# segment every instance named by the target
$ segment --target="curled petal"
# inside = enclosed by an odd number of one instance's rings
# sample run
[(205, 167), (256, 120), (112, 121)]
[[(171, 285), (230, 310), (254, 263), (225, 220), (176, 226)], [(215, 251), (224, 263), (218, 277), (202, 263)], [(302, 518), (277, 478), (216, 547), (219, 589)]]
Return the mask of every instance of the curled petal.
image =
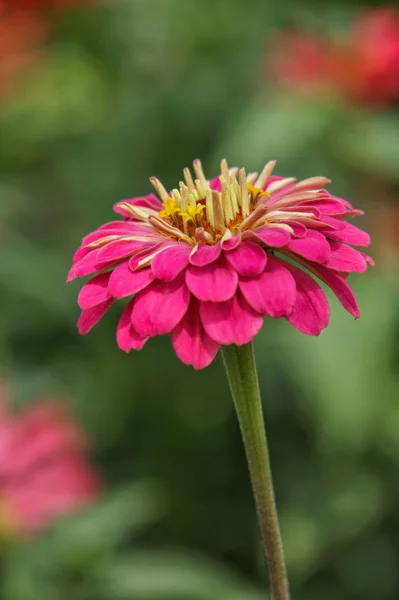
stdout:
[(215, 357), (219, 348), (219, 344), (210, 338), (203, 327), (199, 314), (199, 305), (198, 301), (192, 298), (189, 309), (183, 318), (171, 334), (172, 345), (178, 357), (184, 364), (191, 365), (196, 369), (202, 369), (209, 365)]
[(120, 349), (128, 353), (131, 349), (137, 350), (141, 350), (146, 342), (150, 338), (140, 336), (132, 325), (131, 318), (133, 306), (133, 301), (130, 301), (123, 311), (117, 327), (117, 344)]
[(221, 253), (221, 242), (213, 245), (201, 244), (197, 244), (192, 250), (190, 257), (190, 263), (195, 266), (202, 267), (207, 265), (213, 262), (218, 259)]
[(160, 201), (154, 194), (151, 194), (146, 196), (121, 201), (117, 202), (114, 206), (114, 211), (129, 219), (132, 219), (132, 214), (122, 207), (120, 206), (121, 202), (135, 206), (147, 208), (154, 210), (158, 212), (162, 210), (163, 205)]
[(112, 297), (108, 290), (108, 284), (110, 277), (110, 273), (105, 273), (97, 276), (90, 280), (82, 287), (78, 297), (78, 304), (81, 309), (89, 309), (112, 298)]
[(264, 272), (256, 277), (240, 279), (239, 286), (246, 300), (254, 310), (262, 314), (267, 314), (274, 318), (286, 316), (290, 314), (296, 301), (296, 286), (294, 277), (289, 270), (285, 268), (281, 262), (269, 256), (267, 264)]
[(173, 281), (189, 263), (189, 258), (191, 250), (191, 247), (184, 243), (180, 242), (176, 242), (174, 246), (167, 247), (162, 251), (156, 254), (151, 264), (152, 274), (158, 279), (165, 281)]
[(226, 345), (235, 344), (239, 346), (250, 342), (257, 334), (262, 327), (263, 317), (250, 306), (239, 291), (236, 295), (228, 301), (222, 302), (201, 302), (200, 313), (201, 320), (208, 335), (214, 340), (220, 344)]
[(279, 248), (286, 246), (290, 242), (291, 238), (290, 234), (285, 230), (279, 227), (262, 227), (252, 232), (254, 236), (262, 242), (271, 247)]
[(171, 282), (163, 282), (156, 280), (147, 288), (138, 293), (134, 301), (132, 313), (132, 324), (140, 336), (145, 337), (151, 337), (170, 333), (177, 325), (181, 320), (186, 312), (190, 301), (190, 293), (184, 281), (184, 277), (179, 277)]
[(77, 324), (79, 332), (83, 335), (86, 335), (99, 321), (113, 303), (113, 298), (95, 306), (82, 311), (79, 319)]
[(237, 273), (231, 265), (222, 256), (219, 260), (204, 267), (189, 266), (186, 272), (186, 282), (189, 289), (198, 299), (204, 301), (221, 302), (227, 300), (233, 296), (236, 291), (238, 283), (238, 277)]
[(225, 256), (230, 264), (231, 264), (240, 276), (255, 276), (260, 274), (265, 269), (267, 258), (265, 250), (255, 242), (248, 241), (241, 244), (237, 248), (226, 253)]
[(227, 239), (221, 240), (221, 244), (222, 250), (227, 251), (234, 250), (241, 242), (242, 235), (243, 234), (239, 233)]
[(317, 283), (307, 274), (301, 270), (287, 263), (286, 267), (290, 270), (295, 279), (297, 292), (296, 295), (296, 302), (290, 315), (286, 317), (291, 324), (304, 334), (316, 336), (320, 334), (321, 330), (327, 327), (330, 315), (330, 308), (326, 297), (323, 291)]
[(150, 268), (143, 269), (136, 271), (132, 271), (129, 267), (128, 262), (123, 262), (113, 270), (109, 279), (108, 290), (111, 295), (115, 298), (120, 299), (136, 293), (144, 289), (154, 280), (154, 276)]

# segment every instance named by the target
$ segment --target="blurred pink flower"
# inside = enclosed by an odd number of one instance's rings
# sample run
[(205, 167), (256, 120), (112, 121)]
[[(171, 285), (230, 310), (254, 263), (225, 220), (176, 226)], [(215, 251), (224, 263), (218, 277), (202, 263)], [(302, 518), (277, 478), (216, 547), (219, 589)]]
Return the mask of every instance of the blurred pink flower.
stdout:
[(285, 32), (277, 39), (269, 65), (273, 77), (285, 86), (307, 93), (314, 93), (314, 90), (336, 90), (353, 102), (374, 105), (385, 104), (399, 99), (399, 13), (393, 9), (374, 9), (362, 13), (353, 24), (343, 40), (337, 40), (332, 37), (325, 39), (303, 32)]
[(197, 369), (205, 367), (213, 360), (221, 345), (246, 344), (260, 331), (265, 315), (275, 318), (284, 317), (297, 329), (308, 335), (318, 335), (329, 323), (329, 304), (321, 288), (309, 274), (291, 263), (292, 259), (330, 287), (348, 312), (358, 318), (359, 311), (355, 298), (345, 279), (350, 272), (364, 272), (371, 259), (350, 245), (366, 246), (370, 243), (369, 235), (343, 219), (363, 213), (354, 209), (347, 201), (332, 195), (322, 188), (329, 181), (321, 176), (301, 181), (271, 175), (276, 162), (269, 162), (260, 175), (254, 173), (247, 176), (244, 169), (228, 169), (226, 161), (222, 162), (221, 175), (210, 182), (206, 180), (200, 162), (194, 164), (195, 182), (188, 168), (184, 172), (185, 182), (169, 194), (156, 178), (151, 180), (162, 202), (152, 195), (116, 203), (114, 210), (126, 219), (107, 223), (84, 238), (75, 256), (68, 280), (97, 273), (81, 290), (78, 300), (82, 313), (78, 323), (79, 331), (85, 335), (98, 322), (115, 300), (135, 296), (125, 307), (117, 328), (117, 343), (122, 350), (141, 349), (150, 337), (170, 333), (174, 349), (181, 360)]
[(52, 400), (43, 400), (26, 408), (18, 414), (12, 414), (7, 407), (6, 395), (3, 388), (0, 409), (0, 530), (12, 536), (36, 533), (47, 526), (52, 520), (93, 500), (99, 492), (99, 479), (86, 459), (86, 441), (82, 433), (64, 406)]

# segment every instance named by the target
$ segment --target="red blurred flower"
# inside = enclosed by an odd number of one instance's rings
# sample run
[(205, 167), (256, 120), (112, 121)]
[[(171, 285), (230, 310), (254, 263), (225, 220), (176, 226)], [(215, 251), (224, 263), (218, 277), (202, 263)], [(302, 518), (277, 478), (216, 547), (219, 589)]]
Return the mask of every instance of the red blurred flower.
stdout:
[(82, 433), (64, 406), (53, 400), (40, 401), (17, 414), (10, 414), (3, 392), (0, 405), (0, 530), (9, 535), (17, 535), (32, 534), (44, 528), (54, 519), (62, 514), (77, 508), (93, 500), (99, 492), (99, 479), (86, 459), (86, 441)]
[(72, 6), (78, 6), (84, 3), (88, 3), (81, 0), (3, 0), (3, 5), (10, 10), (17, 11), (37, 11), (49, 9), (58, 10), (63, 10)]
[(17, 80), (20, 75), (36, 62), (41, 53), (41, 47), (46, 36), (47, 31), (47, 27), (44, 21), (32, 14), (25, 13), (21, 11), (15, 12), (6, 12), (0, 3), (0, 98), (11, 91)]
[(328, 89), (334, 88), (346, 97), (355, 102), (369, 104), (385, 104), (399, 99), (399, 13), (392, 9), (380, 9), (365, 12), (359, 16), (343, 41), (332, 38), (323, 41), (315, 36), (299, 32), (295, 33), (289, 32), (282, 34), (277, 42), (270, 66), (273, 76), (288, 87), (307, 91), (311, 88)]

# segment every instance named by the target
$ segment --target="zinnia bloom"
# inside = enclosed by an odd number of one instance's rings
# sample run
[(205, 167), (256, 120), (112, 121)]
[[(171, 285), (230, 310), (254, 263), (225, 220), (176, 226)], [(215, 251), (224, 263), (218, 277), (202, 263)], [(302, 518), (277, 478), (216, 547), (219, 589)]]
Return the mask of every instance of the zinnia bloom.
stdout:
[(99, 479), (85, 458), (86, 442), (82, 434), (64, 407), (53, 401), (43, 401), (36, 403), (17, 414), (11, 414), (7, 407), (3, 392), (0, 409), (0, 530), (3, 534), (13, 536), (34, 534), (47, 526), (56, 518), (93, 500), (99, 492)]
[(358, 318), (359, 310), (354, 296), (346, 281), (348, 273), (365, 271), (369, 258), (351, 245), (368, 246), (369, 235), (344, 220), (363, 213), (353, 208), (347, 201), (332, 195), (322, 188), (329, 182), (323, 177), (315, 177), (301, 181), (272, 175), (275, 162), (269, 162), (261, 173), (246, 174), (244, 169), (229, 169), (225, 160), (221, 166), (221, 175), (210, 182), (206, 179), (200, 161), (194, 161), (195, 180), (188, 169), (184, 170), (184, 180), (170, 194), (156, 178), (151, 181), (162, 202), (153, 195), (121, 201), (114, 208), (125, 220), (107, 223), (84, 238), (75, 256), (68, 280), (97, 273), (80, 291), (78, 303), (82, 311), (78, 324), (80, 333), (87, 334), (116, 300), (133, 297), (126, 305), (117, 328), (117, 343), (122, 350), (141, 349), (150, 337), (169, 333), (178, 358), (197, 369), (205, 367), (213, 360), (221, 345), (243, 345), (252, 340), (260, 330), (265, 316), (284, 318), (301, 332), (315, 336), (328, 325), (330, 313), (326, 295), (310, 273), (328, 285), (349, 313)]

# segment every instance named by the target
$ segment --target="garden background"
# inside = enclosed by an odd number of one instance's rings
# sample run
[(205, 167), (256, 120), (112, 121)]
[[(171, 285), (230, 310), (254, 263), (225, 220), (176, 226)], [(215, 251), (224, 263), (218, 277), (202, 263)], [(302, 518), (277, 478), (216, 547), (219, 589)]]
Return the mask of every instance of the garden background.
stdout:
[[(208, 174), (216, 174), (221, 158), (252, 171), (277, 158), (277, 173), (299, 177), (325, 175), (333, 181), (329, 189), (366, 211), (361, 226), (371, 232), (376, 266), (365, 276), (351, 278), (363, 316), (355, 322), (332, 297), (331, 326), (318, 338), (307, 338), (283, 321), (267, 320), (255, 343), (283, 536), (294, 599), (300, 600), (396, 600), (399, 596), (399, 275), (399, 15), (373, 2), (348, 1), (325, 3), (308, 0), (110, 0), (106, 2), (16, 0), (0, 3), (0, 376), (10, 384), (16, 409), (50, 395), (69, 405), (91, 442), (91, 460), (102, 479), (102, 493), (91, 505), (55, 521), (36, 537), (1, 542), (1, 599), (14, 600), (258, 600), (264, 598), (265, 575), (242, 445), (220, 358), (204, 371), (196, 372), (178, 361), (167, 336), (150, 341), (142, 351), (125, 355), (115, 344), (116, 308), (84, 339), (76, 330), (78, 282), (65, 284), (72, 255), (84, 234), (111, 219), (114, 201), (150, 193), (149, 176), (156, 175), (171, 189), (181, 179), (181, 170), (199, 156)], [(324, 55), (324, 43), (338, 49)]]

